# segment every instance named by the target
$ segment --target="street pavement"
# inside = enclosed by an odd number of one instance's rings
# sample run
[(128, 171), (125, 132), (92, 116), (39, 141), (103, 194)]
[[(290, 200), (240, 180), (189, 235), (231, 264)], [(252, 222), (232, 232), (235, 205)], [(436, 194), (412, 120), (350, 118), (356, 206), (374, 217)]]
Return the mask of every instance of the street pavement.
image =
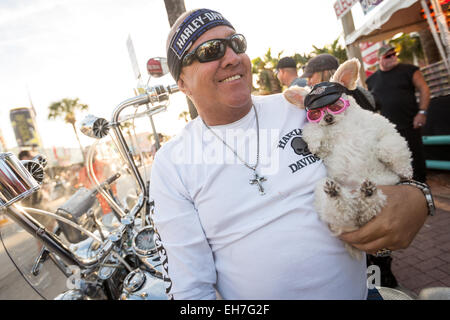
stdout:
[[(12, 221), (8, 220), (2, 227), (2, 239), (8, 251), (7, 253), (1, 243), (0, 246), (0, 300), (9, 300), (14, 299), (27, 300), (52, 299), (66, 289), (66, 278), (49, 259), (45, 262), (38, 276), (31, 275), (30, 271), (36, 257), (38, 256), (39, 250), (38, 242), (29, 234)], [(26, 278), (22, 277), (8, 255), (9, 254)], [(38, 290), (39, 294), (33, 290), (29, 283), (33, 285)]]
[(427, 182), (430, 186), (434, 197), (437, 210), (435, 216), (428, 217), (425, 223), (411, 244), (407, 249), (393, 252), (393, 259), (392, 270), (398, 281), (400, 286), (417, 295), (422, 289), (432, 287), (450, 287), (450, 172), (446, 171), (441, 171), (429, 170), (427, 176)]

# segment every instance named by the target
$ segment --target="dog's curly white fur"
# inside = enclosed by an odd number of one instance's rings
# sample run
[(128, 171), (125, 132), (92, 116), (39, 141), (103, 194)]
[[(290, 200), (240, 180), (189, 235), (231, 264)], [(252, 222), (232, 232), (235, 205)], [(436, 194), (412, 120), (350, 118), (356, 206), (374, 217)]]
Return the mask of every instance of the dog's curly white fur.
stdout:
[[(386, 201), (386, 197), (375, 185), (394, 185), (402, 179), (408, 179), (412, 178), (411, 154), (406, 141), (397, 131), (394, 125), (381, 115), (362, 109), (351, 96), (343, 94), (343, 98), (349, 100), (350, 104), (346, 110), (339, 114), (330, 114), (333, 118), (331, 124), (322, 119), (319, 123), (307, 123), (303, 130), (303, 138), (308, 145), (310, 151), (322, 159), (327, 169), (327, 177), (317, 184), (315, 192), (315, 205), (320, 218), (327, 223), (334, 235), (356, 230), (369, 221), (380, 212)], [(360, 65), (358, 59), (351, 59), (340, 66), (331, 81), (339, 83), (352, 90), (356, 87)], [(291, 87), (283, 93), (287, 100), (301, 108), (305, 108), (304, 103), (304, 97), (309, 93), (310, 88)], [(361, 259), (362, 253), (358, 250), (346, 244), (347, 249), (354, 258)]]

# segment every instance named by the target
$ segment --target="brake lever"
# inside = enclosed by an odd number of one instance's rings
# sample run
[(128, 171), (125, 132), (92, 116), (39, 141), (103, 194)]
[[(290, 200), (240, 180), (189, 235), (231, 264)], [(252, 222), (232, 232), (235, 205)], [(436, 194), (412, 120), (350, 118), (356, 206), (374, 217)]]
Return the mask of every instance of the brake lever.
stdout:
[(50, 253), (46, 247), (44, 246), (43, 246), (40, 251), (39, 254), (35, 260), (35, 261), (32, 267), (31, 272), (34, 276), (38, 276), (42, 268), (43, 263), (48, 259)]
[[(44, 245), (40, 250), (39, 254), (35, 260), (35, 261), (30, 272), (35, 276), (39, 275), (41, 269), (43, 264), (49, 258), (50, 252)], [(53, 233), (57, 235), (58, 237), (61, 232), (61, 228), (60, 230), (59, 226), (55, 226), (53, 230)]]

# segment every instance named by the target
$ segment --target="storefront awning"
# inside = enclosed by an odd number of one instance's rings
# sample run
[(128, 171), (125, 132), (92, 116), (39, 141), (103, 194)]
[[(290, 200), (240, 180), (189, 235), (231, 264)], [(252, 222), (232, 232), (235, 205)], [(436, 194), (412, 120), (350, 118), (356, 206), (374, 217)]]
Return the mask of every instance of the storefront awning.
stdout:
[(377, 42), (391, 37), (400, 32), (408, 33), (420, 30), (428, 27), (427, 22), (421, 15), (421, 4), (419, 0), (389, 0), (381, 3), (378, 9), (364, 24), (364, 25), (345, 37), (346, 46), (348, 45), (362, 41), (368, 41)]

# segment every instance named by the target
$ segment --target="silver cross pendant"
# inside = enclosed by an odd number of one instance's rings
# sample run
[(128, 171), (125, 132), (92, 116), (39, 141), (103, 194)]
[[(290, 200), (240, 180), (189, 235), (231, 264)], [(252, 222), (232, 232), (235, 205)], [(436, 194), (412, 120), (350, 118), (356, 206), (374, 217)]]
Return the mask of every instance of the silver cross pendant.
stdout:
[(265, 195), (265, 192), (263, 188), (262, 183), (263, 182), (267, 180), (266, 178), (258, 175), (256, 171), (254, 171), (254, 179), (250, 179), (249, 183), (252, 185), (256, 184), (257, 185), (259, 189), (260, 195)]

